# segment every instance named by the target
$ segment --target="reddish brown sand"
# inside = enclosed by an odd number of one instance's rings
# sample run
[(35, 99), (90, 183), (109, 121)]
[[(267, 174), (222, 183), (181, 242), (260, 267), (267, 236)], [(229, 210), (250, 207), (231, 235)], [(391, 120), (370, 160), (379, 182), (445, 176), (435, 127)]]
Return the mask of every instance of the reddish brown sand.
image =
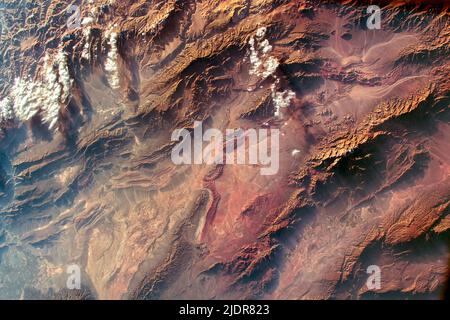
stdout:
[[(0, 137), (0, 226), (0, 280), (0, 297), (43, 297), (118, 299), (213, 299), (234, 298), (303, 299), (442, 298), (448, 280), (450, 180), (449, 72), (450, 30), (448, 6), (442, 2), (382, 2), (383, 17), (381, 30), (366, 30), (366, 5), (352, 1), (273, 1), (269, 0), (139, 1), (118, 0), (98, 11), (88, 43), (81, 29), (68, 30), (64, 25), (65, 13), (47, 1), (31, 10), (43, 20), (12, 23), (0, 42), (3, 64), (0, 68), (2, 98), (10, 93), (13, 79), (29, 74), (37, 82), (42, 76), (45, 52), (52, 56), (61, 46), (68, 54), (68, 65), (73, 84), (70, 101), (60, 109), (57, 132), (48, 132), (38, 114), (27, 122), (2, 121)], [(280, 169), (275, 176), (260, 175), (261, 165), (175, 165), (171, 160), (171, 133), (177, 128), (192, 128), (194, 120), (203, 120), (204, 128), (271, 128), (280, 130)], [(269, 77), (251, 74), (250, 41), (261, 27), (267, 27), (265, 38), (272, 47), (269, 55), (280, 63)], [(104, 66), (111, 48), (106, 35), (108, 30), (117, 32), (119, 87), (114, 88)], [(73, 263), (82, 267), (82, 290), (66, 292), (66, 267)], [(272, 92), (294, 91), (295, 96), (279, 117), (274, 116), (276, 105)], [(381, 289), (369, 289), (366, 285), (368, 265), (378, 265), (381, 270)], [(83, 17), (106, 1), (96, 1), (82, 8)], [(21, 32), (32, 34), (41, 26), (39, 33), (16, 44)], [(88, 60), (80, 58), (85, 44), (91, 53)], [(17, 14), (23, 9), (7, 9), (4, 14)], [(19, 276), (11, 272), (20, 267)]]

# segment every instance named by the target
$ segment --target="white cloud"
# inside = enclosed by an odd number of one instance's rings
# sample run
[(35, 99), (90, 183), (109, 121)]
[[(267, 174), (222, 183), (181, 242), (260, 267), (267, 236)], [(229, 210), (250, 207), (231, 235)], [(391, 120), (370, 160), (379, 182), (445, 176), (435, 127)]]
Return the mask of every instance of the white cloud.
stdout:
[(277, 59), (273, 57), (269, 57), (264, 63), (264, 69), (262, 73), (262, 77), (265, 78), (266, 78), (271, 75), (275, 72), (279, 65), (279, 63)]
[(58, 65), (59, 82), (62, 86), (62, 92), (60, 97), (60, 101), (64, 103), (66, 102), (70, 94), (70, 90), (72, 86), (73, 81), (70, 77), (67, 61), (68, 63), (68, 60), (67, 53), (62, 49), (61, 48), (55, 58), (55, 63)]
[(94, 22), (94, 18), (90, 16), (88, 17), (83, 18), (82, 22), (81, 20), (81, 25), (85, 26), (86, 25), (92, 24)]
[(119, 78), (119, 72), (117, 63), (118, 57), (117, 41), (118, 33), (109, 31), (105, 34), (108, 38), (108, 42), (110, 49), (108, 53), (105, 65), (105, 71), (107, 72), (108, 80), (112, 88), (118, 88), (120, 83)]
[(0, 122), (14, 119), (15, 117), (13, 107), (11, 101), (9, 97), (6, 97), (2, 100), (0, 100)]
[(286, 108), (290, 105), (291, 101), (295, 96), (295, 92), (291, 90), (286, 90), (279, 92), (276, 91), (275, 84), (272, 84), (271, 88), (272, 92), (272, 99), (274, 103), (275, 109), (275, 111), (274, 116), (282, 118), (282, 108)]
[[(249, 40), (250, 52), (249, 58), (251, 66), (249, 71), (250, 75), (255, 75), (263, 79), (265, 79), (272, 75), (276, 79), (276, 83), (279, 83), (279, 80), (275, 73), (279, 65), (279, 61), (274, 57), (270, 55), (273, 48), (265, 37), (267, 29), (264, 27), (259, 27), (256, 32), (256, 37), (252, 36)], [(275, 83), (271, 87), (272, 95), (271, 93), (275, 108), (274, 116), (282, 118), (282, 109), (287, 108), (295, 96), (295, 92), (291, 90), (286, 90), (279, 92), (277, 92)]]
[(82, 48), (81, 58), (89, 61), (90, 59), (90, 50), (91, 32), (91, 27), (86, 27), (87, 28), (84, 28), (82, 33), (83, 35), (84, 41), (83, 50)]
[(261, 27), (259, 28), (258, 28), (256, 32), (256, 36), (259, 38), (263, 38), (265, 36), (267, 29), (266, 27)]
[(24, 78), (16, 78), (13, 86), (11, 92), (11, 96), (13, 100), (13, 109), (17, 119), (21, 121), (27, 121), (39, 111), (39, 105), (42, 98), (40, 95), (41, 90), (41, 86), (33, 82), (26, 77)]
[(268, 54), (272, 51), (272, 47), (267, 39), (263, 39), (266, 33), (266, 27), (262, 27), (257, 29), (256, 34), (256, 40), (253, 36), (249, 39), (250, 51), (250, 57), (249, 55), (251, 66), (250, 71), (249, 71), (251, 75), (255, 75), (263, 78), (264, 79), (273, 74), (277, 68), (279, 64), (277, 59)]
[[(61, 48), (54, 58), (53, 63), (48, 53), (45, 57), (41, 80), (35, 81), (31, 80), (28, 76), (16, 79), (8, 97), (1, 102), (1, 113), (0, 117), (4, 118), (15, 119), (19, 121), (28, 121), (41, 110), (42, 121), (47, 124), (49, 129), (54, 129), (57, 123), (60, 109), (63, 104), (67, 103), (69, 98), (73, 80), (70, 77), (68, 68), (67, 55)], [(8, 104), (10, 109), (6, 108)]]

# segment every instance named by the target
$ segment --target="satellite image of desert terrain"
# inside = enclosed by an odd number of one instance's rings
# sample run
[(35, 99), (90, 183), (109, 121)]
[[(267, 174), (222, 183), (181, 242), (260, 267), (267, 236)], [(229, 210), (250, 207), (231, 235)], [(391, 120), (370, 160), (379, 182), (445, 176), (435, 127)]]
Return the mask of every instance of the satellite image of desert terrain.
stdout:
[(450, 256), (450, 1), (229, 0), (0, 0), (0, 300), (444, 300), (448, 296)]

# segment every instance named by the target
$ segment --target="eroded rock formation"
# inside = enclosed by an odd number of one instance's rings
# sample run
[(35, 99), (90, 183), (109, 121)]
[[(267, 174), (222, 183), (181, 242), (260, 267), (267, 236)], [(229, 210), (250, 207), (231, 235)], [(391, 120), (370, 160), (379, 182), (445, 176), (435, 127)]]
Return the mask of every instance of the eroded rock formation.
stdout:
[[(442, 298), (448, 281), (450, 181), (449, 65), (450, 37), (449, 8), (445, 1), (378, 2), (382, 10), (382, 29), (369, 30), (366, 25), (368, 3), (357, 1), (185, 0), (47, 1), (17, 0), (0, 3), (0, 297), (83, 299), (89, 298), (160, 299), (183, 298), (206, 299), (237, 298), (301, 299)], [(271, 128), (280, 130), (280, 168), (275, 176), (261, 176), (259, 165), (175, 165), (171, 160), (171, 133), (178, 128), (192, 128), (197, 119), (207, 128)], [(67, 266), (74, 264), (81, 267), (82, 288), (77, 291), (66, 290)], [(369, 289), (366, 284), (370, 264), (381, 268), (381, 289)]]

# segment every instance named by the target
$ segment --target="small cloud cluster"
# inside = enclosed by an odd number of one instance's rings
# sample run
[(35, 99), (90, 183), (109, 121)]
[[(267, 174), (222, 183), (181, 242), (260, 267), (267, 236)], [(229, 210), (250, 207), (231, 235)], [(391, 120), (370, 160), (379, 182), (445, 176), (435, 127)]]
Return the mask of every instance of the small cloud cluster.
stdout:
[(12, 106), (11, 99), (8, 97), (6, 97), (2, 100), (0, 100), (0, 122), (2, 122), (14, 119), (14, 111)]
[[(256, 35), (251, 37), (249, 41), (250, 49), (250, 53), (249, 57), (251, 65), (250, 71), (250, 75), (255, 75), (264, 79), (265, 79), (271, 75), (276, 79), (276, 83), (279, 83), (279, 78), (274, 74), (279, 65), (279, 61), (274, 57), (269, 54), (273, 49), (269, 42), (265, 37), (267, 31), (266, 27), (261, 27), (256, 30)], [(277, 92), (275, 83), (271, 87), (273, 101), (275, 106), (274, 116), (282, 118), (281, 108), (288, 108), (291, 101), (295, 96), (295, 92), (291, 90), (285, 90), (281, 92)]]
[(85, 28), (84, 28), (82, 32), (84, 40), (84, 44), (83, 47), (81, 54), (81, 58), (88, 61), (90, 60), (90, 50), (91, 32), (91, 27), (89, 26)]
[(256, 37), (251, 37), (249, 41), (250, 49), (250, 60), (251, 64), (250, 75), (256, 75), (264, 79), (273, 74), (276, 70), (279, 64), (278, 60), (270, 55), (271, 50), (272, 52), (272, 47), (267, 39), (264, 39), (266, 32), (266, 28), (261, 26), (256, 33)]
[(117, 33), (112, 31), (107, 31), (106, 35), (110, 49), (108, 53), (105, 65), (105, 70), (107, 74), (108, 81), (112, 88), (119, 88), (119, 72), (117, 63), (118, 57), (117, 41), (118, 35)]
[(10, 120), (27, 121), (39, 112), (41, 112), (43, 123), (47, 124), (49, 129), (55, 129), (58, 119), (61, 105), (67, 102), (70, 96), (70, 92), (73, 82), (70, 76), (68, 68), (67, 54), (61, 47), (51, 63), (50, 58), (47, 54), (44, 63), (42, 81), (32, 81), (29, 77), (17, 78), (10, 92), (9, 96), (0, 101), (0, 121)]
[(60, 98), (61, 103), (65, 103), (69, 97), (73, 81), (70, 77), (68, 66), (68, 57), (66, 52), (62, 49), (60, 49), (57, 54), (53, 65), (58, 67), (59, 83), (61, 85), (61, 89)]
[(274, 116), (282, 118), (282, 113), (281, 109), (283, 108), (287, 108), (289, 106), (292, 99), (295, 98), (295, 94), (296, 93), (291, 90), (285, 90), (280, 92), (276, 91), (276, 87), (273, 83), (271, 87), (272, 95), (272, 99), (274, 103), (275, 109)]
[(81, 20), (81, 25), (83, 26), (87, 26), (93, 23), (94, 21), (94, 17), (90, 16), (83, 18), (82, 22)]

